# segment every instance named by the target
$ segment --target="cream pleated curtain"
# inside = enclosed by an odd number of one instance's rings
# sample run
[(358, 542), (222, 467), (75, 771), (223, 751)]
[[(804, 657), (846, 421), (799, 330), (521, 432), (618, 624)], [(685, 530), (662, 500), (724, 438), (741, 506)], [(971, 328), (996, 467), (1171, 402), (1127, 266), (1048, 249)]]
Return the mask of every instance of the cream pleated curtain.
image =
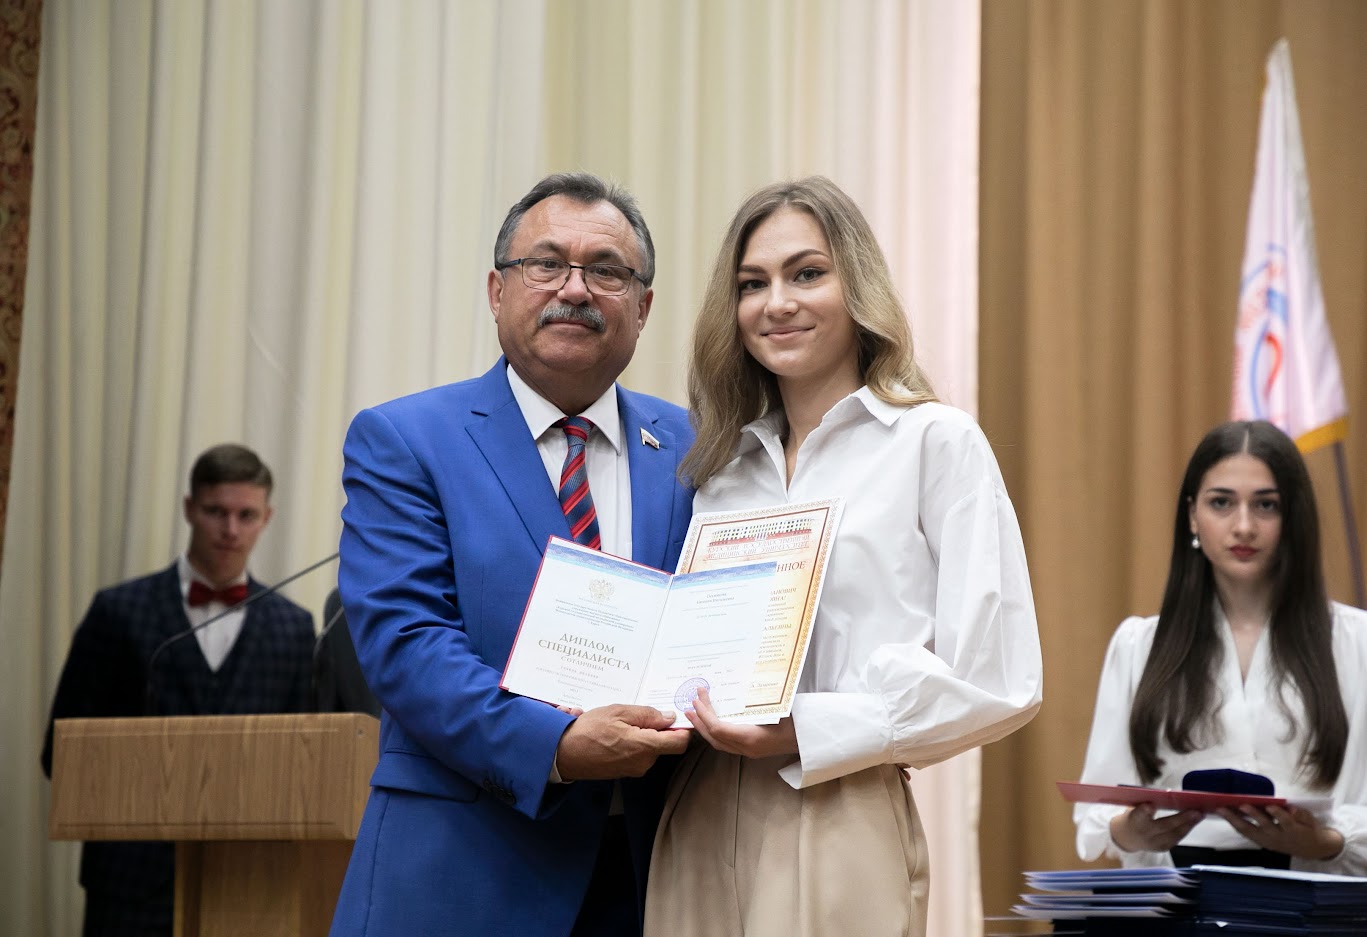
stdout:
[[(499, 353), (483, 290), (495, 232), (507, 207), (546, 171), (581, 168), (618, 179), (637, 194), (658, 244), (655, 308), (624, 384), (683, 402), (685, 349), (700, 288), (727, 219), (747, 191), (775, 179), (822, 171), (849, 190), (870, 215), (907, 301), (921, 354), (946, 399), (971, 411), (976, 404), (978, 5), (951, 1), (806, 0), (802, 2), (437, 2), (433, 0), (160, 0), (45, 0), (31, 236), (12, 482), (0, 593), (6, 652), (0, 656), (0, 932), (58, 937), (80, 932), (75, 845), (46, 842), (47, 785), (37, 768), (42, 729), (71, 634), (95, 589), (168, 565), (186, 542), (179, 504), (192, 458), (211, 443), (237, 439), (257, 449), (276, 472), (276, 515), (253, 560), (254, 575), (269, 583), (334, 551), (339, 530), (341, 436), (356, 409), (399, 394), (482, 373)], [(914, 778), (933, 853), (932, 935), (980, 934), (977, 833), (978, 763), (976, 752)], [(333, 580), (329, 570), (300, 581), (289, 594), (316, 612)]]

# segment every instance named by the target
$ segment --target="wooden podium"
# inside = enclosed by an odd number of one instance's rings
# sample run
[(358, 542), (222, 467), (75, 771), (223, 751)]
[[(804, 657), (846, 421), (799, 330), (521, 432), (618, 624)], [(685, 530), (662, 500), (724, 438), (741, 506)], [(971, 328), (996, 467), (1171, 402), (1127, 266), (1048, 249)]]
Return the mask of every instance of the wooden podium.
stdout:
[(325, 937), (369, 791), (369, 778), (378, 757), (378, 721), (365, 714), (295, 714), (275, 715), (56, 720), (49, 833), (56, 840), (176, 840), (176, 937)]

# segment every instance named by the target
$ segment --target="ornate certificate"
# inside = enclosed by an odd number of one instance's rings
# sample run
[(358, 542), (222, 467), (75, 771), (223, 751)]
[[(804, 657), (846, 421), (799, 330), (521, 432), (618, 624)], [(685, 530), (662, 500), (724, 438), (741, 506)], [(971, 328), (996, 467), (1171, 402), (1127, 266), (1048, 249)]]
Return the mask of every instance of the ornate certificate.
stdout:
[(778, 575), (765, 613), (755, 669), (751, 677), (744, 714), (730, 720), (757, 724), (772, 723), (789, 714), (810, 639), (825, 572), (844, 501), (838, 498), (743, 511), (694, 515), (677, 568), (679, 574), (729, 568), (762, 561), (775, 561)]

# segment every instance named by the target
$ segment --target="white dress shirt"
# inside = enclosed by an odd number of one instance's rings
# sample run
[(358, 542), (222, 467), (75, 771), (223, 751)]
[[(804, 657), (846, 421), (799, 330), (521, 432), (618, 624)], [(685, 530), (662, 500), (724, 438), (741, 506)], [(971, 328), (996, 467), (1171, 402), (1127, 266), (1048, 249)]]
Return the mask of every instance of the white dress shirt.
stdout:
[(552, 424), (567, 416), (582, 415), (595, 425), (586, 442), (585, 459), (590, 493), (596, 510), (602, 551), (626, 559), (631, 559), (631, 495), (628, 458), (624, 443), (615, 383), (582, 414), (565, 414), (534, 391), (509, 365), (507, 374), (512, 391), (540, 453), (553, 489), (558, 494), (560, 477), (568, 447), (564, 430)]
[[(1217, 603), (1217, 627), (1224, 648), (1216, 679), (1217, 707), (1214, 720), (1221, 738), (1204, 740), (1195, 752), (1175, 754), (1160, 734), (1157, 753), (1164, 763), (1159, 776), (1149, 786), (1181, 789), (1184, 774), (1190, 770), (1228, 768), (1265, 775), (1273, 781), (1277, 797), (1332, 797), (1334, 807), (1322, 820), (1345, 836), (1345, 848), (1339, 856), (1322, 862), (1292, 858), (1292, 869), (1367, 876), (1367, 716), (1367, 612), (1333, 603), (1333, 651), (1350, 730), (1344, 764), (1332, 792), (1311, 787), (1300, 765), (1303, 737), (1290, 726), (1274, 694), (1269, 639), (1266, 630), (1255, 647), (1246, 680), (1241, 675), (1237, 650), (1230, 627)], [(1129, 719), (1132, 702), (1149, 653), (1158, 618), (1128, 617), (1118, 628), (1110, 644), (1102, 671), (1092, 730), (1081, 780), (1086, 783), (1141, 784), (1129, 744)], [(1120, 859), (1126, 867), (1172, 865), (1169, 852), (1123, 852), (1110, 840), (1109, 821), (1126, 807), (1080, 803), (1074, 809), (1079, 856), (1090, 861), (1104, 855)], [(1200, 822), (1183, 841), (1182, 845), (1223, 849), (1259, 849), (1218, 816)], [(1284, 690), (1287, 705), (1303, 731), (1306, 724), (1302, 699), (1289, 685)]]
[[(594, 423), (585, 446), (585, 468), (599, 526), (602, 552), (629, 559), (632, 552), (629, 459), (624, 445), (615, 383), (580, 415)], [(577, 414), (565, 414), (530, 387), (509, 364), (507, 375), (513, 395), (536, 443), (553, 489), (558, 494), (561, 474), (568, 449), (568, 442), (563, 429), (554, 425), (559, 419)], [(620, 785), (614, 782), (609, 814), (623, 813)], [(557, 764), (553, 761), (549, 781), (563, 784)]]
[(927, 766), (1010, 733), (1033, 717), (1042, 697), (1042, 666), (1034, 608), (1020, 531), (990, 446), (972, 417), (949, 406), (931, 402), (910, 408), (883, 403), (865, 387), (836, 404), (803, 442), (788, 485), (781, 435), (787, 425), (782, 412), (773, 412), (744, 428), (736, 459), (705, 484), (695, 498), (695, 512), (753, 508), (840, 496), (846, 501), (792, 712), (801, 755), (780, 774), (798, 789), (885, 763)]
[[(239, 609), (226, 615), (214, 623), (195, 632), (195, 637), (203, 655), (212, 671), (217, 672), (232, 649), (239, 636), (245, 620), (246, 609)], [(185, 613), (191, 627), (197, 627), (216, 615), (223, 613), (229, 607), (217, 599), (199, 607), (191, 607), (188, 603), (188, 594), (191, 582), (197, 580), (208, 586), (213, 587), (206, 578), (196, 572), (184, 553), (177, 559), (182, 602)], [(240, 576), (226, 585), (246, 584), (248, 579), (245, 569)]]

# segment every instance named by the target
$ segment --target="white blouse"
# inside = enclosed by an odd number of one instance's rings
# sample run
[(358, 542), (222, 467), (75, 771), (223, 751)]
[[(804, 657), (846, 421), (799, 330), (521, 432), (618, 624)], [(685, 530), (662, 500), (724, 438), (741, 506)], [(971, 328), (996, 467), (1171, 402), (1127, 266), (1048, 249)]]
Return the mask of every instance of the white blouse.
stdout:
[(705, 484), (695, 498), (695, 512), (737, 510), (841, 496), (846, 500), (792, 713), (801, 755), (780, 774), (797, 789), (885, 763), (924, 767), (1005, 736), (1030, 720), (1042, 701), (1042, 662), (1033, 602), (1020, 530), (990, 446), (976, 423), (964, 412), (935, 402), (907, 408), (882, 402), (865, 387), (836, 404), (803, 442), (788, 485), (781, 436), (786, 424), (780, 411), (745, 426), (736, 458)]
[[(1350, 730), (1343, 768), (1331, 793), (1314, 787), (1299, 766), (1303, 737), (1292, 728), (1273, 694), (1269, 638), (1265, 631), (1254, 650), (1246, 681), (1241, 677), (1237, 651), (1230, 627), (1217, 605), (1217, 625), (1224, 648), (1217, 678), (1218, 707), (1214, 720), (1220, 735), (1189, 754), (1175, 754), (1160, 735), (1157, 753), (1164, 763), (1160, 774), (1149, 786), (1181, 789), (1184, 773), (1197, 769), (1230, 768), (1265, 775), (1274, 782), (1276, 796), (1332, 798), (1333, 808), (1321, 819), (1345, 837), (1345, 848), (1339, 856), (1324, 862), (1291, 858), (1292, 869), (1367, 876), (1367, 738), (1367, 695), (1362, 684), (1367, 671), (1367, 612), (1335, 603), (1332, 607), (1334, 656)], [(1129, 743), (1129, 717), (1134, 694), (1146, 663), (1157, 624), (1157, 617), (1128, 617), (1115, 632), (1104, 663), (1082, 779), (1085, 783), (1140, 784)], [(1127, 808), (1100, 804), (1077, 804), (1074, 809), (1079, 856), (1090, 861), (1104, 855), (1120, 859), (1125, 866), (1172, 865), (1168, 852), (1123, 852), (1110, 839), (1109, 820)], [(1224, 849), (1258, 849), (1220, 817), (1207, 817), (1184, 838), (1182, 845)], [(1289, 710), (1305, 728), (1303, 701), (1289, 685), (1284, 690)]]

